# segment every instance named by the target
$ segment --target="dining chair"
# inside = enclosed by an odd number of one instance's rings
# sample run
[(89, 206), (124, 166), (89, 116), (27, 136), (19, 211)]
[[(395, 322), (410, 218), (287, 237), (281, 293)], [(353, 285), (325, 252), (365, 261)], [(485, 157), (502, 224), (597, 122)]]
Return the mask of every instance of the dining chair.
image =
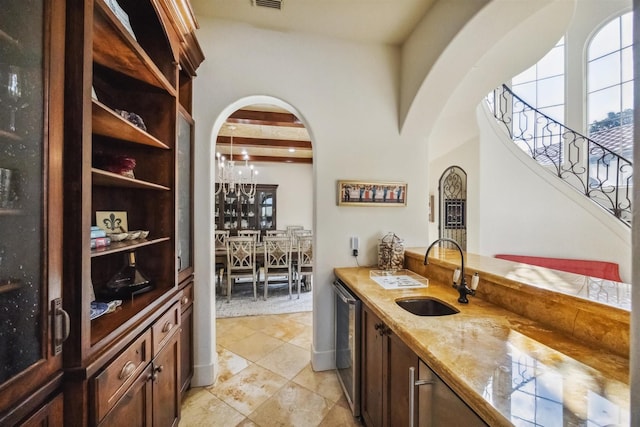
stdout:
[(295, 237), (294, 232), (296, 230), (301, 230), (305, 228), (301, 225), (289, 225), (285, 227), (288, 234), (291, 238), (294, 238)]
[[(229, 230), (214, 230), (214, 242), (215, 256), (224, 251), (226, 255), (227, 248), (226, 241), (230, 234)], [(226, 260), (223, 262), (215, 262), (216, 280), (216, 284), (222, 289), (224, 289), (222, 285), (223, 282), (224, 272), (226, 265)]]
[(289, 298), (292, 299), (292, 276), (291, 253), (292, 247), (290, 238), (286, 236), (267, 236), (263, 239), (264, 255), (264, 300), (267, 300), (268, 293), (269, 279), (274, 276), (281, 277), (286, 275), (288, 283), (289, 294)]
[(297, 237), (297, 257), (296, 276), (298, 296), (300, 295), (301, 283), (303, 276), (308, 277), (308, 279), (305, 283), (305, 287), (307, 290), (311, 290), (313, 273), (313, 235), (305, 235)]
[(246, 236), (235, 236), (227, 238), (227, 268), (226, 272), (227, 278), (227, 302), (229, 302), (231, 297), (232, 285), (237, 278), (251, 278), (253, 286), (254, 300), (258, 300), (257, 299), (256, 253), (256, 242), (252, 237)]
[(266, 236), (288, 236), (287, 230), (281, 230), (275, 229), (277, 230), (266, 230)]
[(260, 239), (261, 231), (259, 230), (239, 230), (237, 233), (238, 236), (247, 236), (251, 237), (255, 239), (256, 243), (260, 243)]

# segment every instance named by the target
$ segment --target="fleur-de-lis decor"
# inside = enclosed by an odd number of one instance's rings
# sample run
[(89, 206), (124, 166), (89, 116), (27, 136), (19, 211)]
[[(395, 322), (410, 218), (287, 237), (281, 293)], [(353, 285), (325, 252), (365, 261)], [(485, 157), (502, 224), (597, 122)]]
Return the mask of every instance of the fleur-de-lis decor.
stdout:
[(99, 210), (96, 214), (96, 223), (106, 230), (111, 233), (121, 233), (127, 231), (127, 217), (126, 212), (100, 212)]

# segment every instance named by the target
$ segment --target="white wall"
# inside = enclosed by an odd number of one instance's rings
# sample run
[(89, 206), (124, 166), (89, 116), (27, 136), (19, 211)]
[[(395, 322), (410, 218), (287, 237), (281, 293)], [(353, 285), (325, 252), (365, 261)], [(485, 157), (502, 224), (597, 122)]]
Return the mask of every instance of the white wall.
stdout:
[(286, 229), (286, 225), (301, 225), (308, 229), (312, 229), (313, 219), (313, 187), (312, 183), (313, 173), (313, 168), (311, 164), (264, 163), (253, 163), (259, 172), (258, 183), (263, 184), (277, 184), (277, 212), (276, 225), (278, 229)]
[[(213, 144), (222, 120), (252, 96), (264, 96), (279, 100), (300, 118), (310, 132), (314, 153), (313, 176), (313, 225), (315, 239), (314, 328), (312, 363), (316, 369), (333, 368), (333, 315), (332, 270), (335, 266), (356, 265), (349, 251), (349, 236), (360, 236), (361, 246), (360, 264), (377, 263), (376, 241), (385, 232), (392, 231), (406, 239), (407, 246), (427, 246), (426, 149), (417, 134), (399, 134), (397, 110), (399, 51), (393, 47), (353, 43), (299, 34), (280, 33), (232, 23), (199, 18), (201, 28), (197, 35), (207, 59), (199, 69), (194, 89), (194, 116), (196, 123), (195, 157), (196, 299), (201, 302), (196, 306), (196, 368), (194, 384), (205, 384), (214, 378), (216, 366), (213, 279), (210, 261), (212, 223), (210, 190)], [(408, 183), (407, 207), (337, 207), (336, 188), (339, 179), (404, 181)]]

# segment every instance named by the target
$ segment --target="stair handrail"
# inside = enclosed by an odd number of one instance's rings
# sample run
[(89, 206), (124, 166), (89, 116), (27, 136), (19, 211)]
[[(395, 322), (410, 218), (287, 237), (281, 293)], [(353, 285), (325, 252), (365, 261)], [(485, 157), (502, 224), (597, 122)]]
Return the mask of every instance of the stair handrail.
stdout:
[(546, 170), (551, 172), (609, 212), (625, 224), (630, 227), (632, 214), (632, 186), (633, 166), (632, 162), (599, 143), (560, 123), (529, 104), (517, 95), (507, 86), (503, 84), (487, 96), (487, 102), (496, 120), (504, 125), (511, 140)]

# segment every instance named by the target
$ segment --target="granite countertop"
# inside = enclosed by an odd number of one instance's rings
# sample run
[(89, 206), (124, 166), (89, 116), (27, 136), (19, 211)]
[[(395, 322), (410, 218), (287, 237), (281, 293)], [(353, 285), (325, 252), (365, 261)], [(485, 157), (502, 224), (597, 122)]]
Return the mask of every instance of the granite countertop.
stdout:
[[(628, 425), (630, 398), (628, 377), (629, 359), (586, 344), (535, 321), (477, 297), (470, 297), (470, 304), (457, 303), (458, 293), (450, 285), (430, 279), (428, 288), (385, 289), (369, 277), (371, 268), (334, 268), (336, 275), (370, 308), (482, 418), (491, 426), (530, 425), (556, 426), (565, 425), (608, 425)], [(460, 309), (459, 313), (447, 316), (429, 317), (416, 316), (399, 307), (394, 300), (412, 296), (432, 296)]]

